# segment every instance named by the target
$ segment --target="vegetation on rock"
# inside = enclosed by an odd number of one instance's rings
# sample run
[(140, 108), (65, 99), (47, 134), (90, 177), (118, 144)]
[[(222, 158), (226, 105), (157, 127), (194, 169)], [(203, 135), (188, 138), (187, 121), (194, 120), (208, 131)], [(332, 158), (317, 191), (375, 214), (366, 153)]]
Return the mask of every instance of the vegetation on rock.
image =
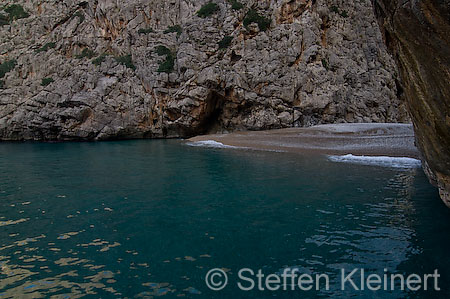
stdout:
[(320, 61), (322, 62), (322, 66), (327, 70), (329, 70), (329, 67), (327, 59), (324, 58)]
[(225, 36), (222, 40), (218, 42), (219, 48), (220, 49), (225, 49), (229, 47), (230, 46), (233, 39), (233, 37), (231, 36)]
[(239, 10), (243, 8), (244, 6), (243, 4), (236, 0), (229, 0), (230, 4), (231, 3), (233, 11), (234, 10)]
[(200, 17), (205, 18), (212, 15), (213, 14), (219, 10), (219, 6), (215, 3), (213, 2), (209, 2), (201, 7), (201, 9), (197, 11), (197, 15)]
[(0, 26), (6, 25), (10, 23), (15, 20), (29, 17), (30, 15), (25, 11), (21, 5), (16, 4), (12, 4), (3, 9), (4, 11), (7, 15), (6, 16), (1, 14), (0, 15)]
[(101, 65), (102, 62), (106, 60), (105, 59), (107, 55), (108, 54), (103, 53), (105, 54), (102, 54), (98, 57), (92, 61), (93, 64), (99, 66), (97, 65)]
[(176, 32), (177, 34), (177, 38), (180, 34), (181, 36), (182, 31), (182, 27), (179, 25), (175, 25), (173, 26), (169, 26), (164, 32), (165, 34), (172, 33)]
[(36, 53), (45, 52), (51, 48), (55, 48), (56, 44), (54, 42), (51, 42), (47, 43), (43, 46), (40, 48), (39, 48), (35, 51)]
[(142, 28), (138, 30), (138, 34), (145, 34), (152, 33), (155, 31), (151, 28)]
[[(403, 103), (397, 96), (396, 74), (394, 65), (381, 42), (382, 35), (362, 29), (371, 27), (376, 21), (370, 1), (317, 1), (310, 7), (303, 1), (271, 1), (269, 6), (256, 1), (229, 0), (223, 1), (205, 0), (189, 6), (192, 1), (182, 0), (179, 5), (167, 5), (167, 0), (137, 1), (109, 1), (107, 5), (96, 5), (96, 1), (53, 1), (44, 1), (41, 11), (34, 0), (19, 1), (7, 0), (0, 3), (0, 14), (10, 21), (4, 8), (14, 3), (21, 4), (31, 16), (2, 27), (5, 32), (0, 63), (13, 58), (17, 59), (17, 66), (2, 78), (4, 89), (0, 89), (0, 99), (9, 105), (0, 105), (0, 114), (5, 114), (0, 124), (0, 139), (105, 139), (119, 136), (183, 137), (206, 130), (212, 132), (217, 129), (225, 131), (270, 129), (291, 126), (309, 126), (325, 122), (384, 122), (407, 121)], [(211, 91), (229, 88), (224, 91), (224, 98), (214, 95), (213, 101), (200, 106), (192, 105), (190, 98), (204, 98), (210, 100)], [(80, 130), (73, 128), (71, 122), (83, 121), (88, 105), (95, 117)], [(347, 20), (329, 10), (335, 4), (340, 12), (346, 10), (353, 21), (341, 27), (335, 20)], [(218, 9), (208, 17), (198, 17), (197, 13), (203, 5), (209, 3)], [(43, 102), (56, 103), (73, 100), (74, 104), (52, 106), (44, 110), (36, 108)], [(40, 86), (43, 77), (51, 77), (55, 81), (44, 88)], [(367, 55), (367, 43), (377, 48), (377, 56)], [(381, 70), (375, 75), (366, 67), (371, 61)], [(265, 24), (271, 34), (252, 32)], [(292, 107), (301, 102), (302, 107), (294, 116)], [(116, 56), (132, 54), (129, 58), (116, 60)], [(247, 74), (250, 69), (255, 71), (238, 79), (235, 74)], [(125, 100), (131, 105), (116, 109)], [(341, 82), (341, 73), (346, 73), (344, 87)], [(70, 122), (65, 119), (51, 116), (65, 114)], [(144, 122), (147, 112), (151, 113), (151, 118)], [(354, 34), (354, 28), (362, 28), (358, 34)], [(107, 122), (111, 129), (102, 130)], [(367, 31), (371, 36), (360, 38)], [(140, 88), (129, 88), (137, 83)], [(247, 33), (243, 23), (246, 17)], [(314, 17), (304, 17), (304, 12)], [(328, 16), (320, 15), (328, 10)], [(121, 64), (129, 65), (134, 71)], [(182, 34), (176, 38), (181, 28)]]
[(116, 57), (115, 56), (116, 61), (121, 64), (124, 65), (129, 68), (133, 70), (137, 69), (136, 68), (132, 61), (132, 57), (131, 54), (130, 54), (122, 56)]
[(257, 23), (259, 28), (261, 31), (265, 31), (270, 27), (271, 21), (271, 20), (263, 16), (259, 15), (257, 11), (253, 9), (250, 9), (247, 13), (244, 19), (243, 23), (246, 28), (252, 23)]
[(164, 61), (159, 64), (158, 72), (171, 73), (174, 69), (175, 60), (176, 56), (171, 50), (164, 46), (160, 45), (155, 48), (155, 52), (160, 56), (166, 56)]
[(80, 21), (81, 24), (85, 19), (85, 16), (84, 15), (81, 11), (77, 11), (73, 16), (74, 17), (78, 17)]
[(95, 55), (96, 57), (96, 53), (88, 48), (84, 48), (86, 49), (83, 49), (82, 53), (76, 56), (77, 59), (81, 59), (86, 57), (89, 58), (89, 59), (94, 57)]
[(17, 64), (17, 61), (13, 59), (4, 62), (0, 64), (0, 78), (3, 78), (6, 74), (7, 73), (14, 69)]
[(43, 78), (41, 84), (41, 86), (46, 86), (52, 83), (53, 82), (54, 82), (53, 78), (49, 77), (47, 78)]
[(1, 14), (0, 15), (0, 26), (6, 25), (9, 24), (9, 20), (8, 16)]
[(160, 45), (155, 48), (155, 52), (160, 56), (168, 55), (171, 54), (170, 48), (169, 50), (167, 47)]
[(174, 63), (175, 57), (172, 55), (167, 55), (166, 60), (161, 63), (157, 71), (160, 72), (169, 73), (173, 72), (174, 68)]
[(347, 11), (343, 10), (341, 12), (337, 6), (333, 6), (330, 8), (331, 12), (335, 13), (345, 18), (349, 17), (348, 16), (348, 15)]

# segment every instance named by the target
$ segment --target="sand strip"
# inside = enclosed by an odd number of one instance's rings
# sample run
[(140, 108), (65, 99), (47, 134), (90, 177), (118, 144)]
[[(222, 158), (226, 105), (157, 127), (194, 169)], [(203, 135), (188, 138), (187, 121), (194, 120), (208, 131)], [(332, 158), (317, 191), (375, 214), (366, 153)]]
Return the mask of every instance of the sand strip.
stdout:
[(242, 147), (251, 149), (289, 152), (298, 153), (316, 153), (332, 155), (343, 155), (347, 154), (373, 156), (383, 156), (419, 158), (419, 152), (414, 144), (414, 134), (412, 125), (406, 124), (365, 124), (344, 124), (320, 125), (307, 128), (292, 128), (264, 131), (239, 132), (227, 134), (218, 134), (197, 136), (187, 140), (190, 144), (202, 146), (210, 144), (219, 143), (229, 147)]

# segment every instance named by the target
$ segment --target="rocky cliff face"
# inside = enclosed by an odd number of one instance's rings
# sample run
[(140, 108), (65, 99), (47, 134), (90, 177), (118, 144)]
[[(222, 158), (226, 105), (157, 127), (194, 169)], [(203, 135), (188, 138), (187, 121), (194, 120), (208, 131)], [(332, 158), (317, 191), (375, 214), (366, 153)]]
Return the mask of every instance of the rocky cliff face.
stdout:
[(306, 0), (239, 1), (214, 0), (211, 5), (206, 1), (182, 0), (143, 0), (121, 1), (94, 0), (40, 1), (19, 1), (5, 0), (0, 15), (0, 60), (3, 73), (0, 84), (0, 138), (4, 140), (54, 140), (171, 137), (187, 136), (208, 132), (224, 132), (236, 130), (252, 130), (342, 122), (390, 122), (407, 121), (408, 117), (397, 86), (396, 66), (385, 49), (370, 1)]
[(416, 137), (416, 142), (424, 157), (424, 168), (431, 181), (439, 187), (441, 198), (450, 208), (450, 0), (428, 0), (410, 1), (388, 0), (374, 0), (375, 10), (382, 26), (386, 43), (394, 55), (399, 67), (408, 103), (409, 109), (414, 125)]

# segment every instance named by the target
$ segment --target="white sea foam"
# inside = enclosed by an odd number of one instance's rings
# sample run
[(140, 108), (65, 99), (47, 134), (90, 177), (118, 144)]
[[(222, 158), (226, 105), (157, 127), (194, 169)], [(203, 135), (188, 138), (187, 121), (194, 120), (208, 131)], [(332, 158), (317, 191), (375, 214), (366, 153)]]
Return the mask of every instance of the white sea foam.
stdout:
[(340, 156), (328, 156), (328, 159), (334, 162), (339, 162), (378, 166), (397, 168), (417, 168), (421, 167), (421, 161), (416, 159), (405, 157), (400, 157), (378, 156), (357, 156), (350, 154)]
[(203, 141), (187, 142), (186, 144), (189, 146), (199, 147), (218, 148), (236, 148), (238, 147), (223, 144), (219, 142), (212, 140), (205, 140)]

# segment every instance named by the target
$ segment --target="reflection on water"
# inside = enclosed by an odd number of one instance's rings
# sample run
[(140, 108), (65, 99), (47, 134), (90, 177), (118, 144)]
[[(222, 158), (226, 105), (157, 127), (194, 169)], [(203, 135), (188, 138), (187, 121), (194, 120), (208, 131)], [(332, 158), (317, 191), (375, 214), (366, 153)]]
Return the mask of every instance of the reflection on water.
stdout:
[[(445, 209), (420, 169), (397, 169), (332, 163), (324, 157), (304, 157), (283, 153), (269, 153), (223, 149), (208, 149), (188, 147), (177, 141), (126, 141), (128, 142), (43, 144), (0, 144), (0, 298), (50, 298), (109, 297), (148, 298), (157, 296), (214, 297), (293, 297), (289, 292), (242, 292), (236, 286), (238, 270), (242, 268), (262, 269), (266, 274), (281, 273), (288, 267), (298, 268), (302, 273), (328, 274), (331, 279), (331, 289), (297, 294), (303, 297), (330, 296), (338, 297), (349, 296), (400, 298), (442, 296), (448, 293), (450, 263), (447, 257), (450, 212)], [(385, 267), (392, 273), (430, 273), (435, 269), (440, 269), (442, 293), (409, 293), (398, 290), (380, 293), (341, 291), (338, 274), (341, 269), (363, 268), (372, 273), (381, 273)], [(228, 272), (231, 286), (218, 293), (208, 290), (204, 282), (206, 271), (217, 266)]]

